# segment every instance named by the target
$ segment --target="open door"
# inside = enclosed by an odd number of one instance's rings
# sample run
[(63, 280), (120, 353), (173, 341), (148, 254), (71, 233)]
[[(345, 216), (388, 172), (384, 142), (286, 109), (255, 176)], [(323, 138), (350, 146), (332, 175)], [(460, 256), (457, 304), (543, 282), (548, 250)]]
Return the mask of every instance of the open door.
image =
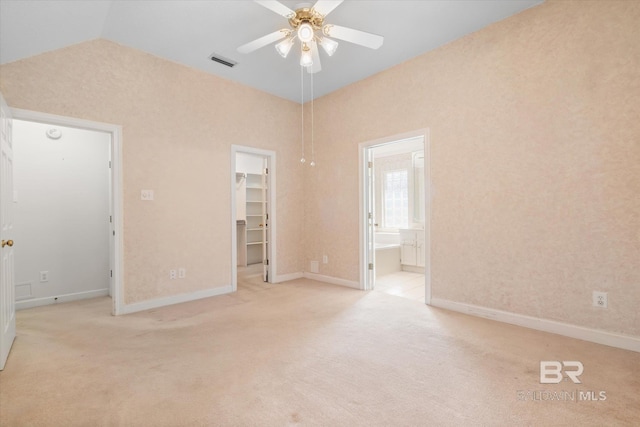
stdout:
[(269, 243), (269, 229), (268, 206), (267, 207), (268, 199), (268, 175), (269, 171), (268, 166), (268, 159), (266, 156), (263, 160), (262, 189), (262, 195), (261, 199), (262, 205), (262, 243), (263, 277), (263, 281), (268, 283), (269, 279), (268, 275), (269, 269), (268, 245)]
[(366, 208), (367, 212), (366, 251), (367, 267), (366, 284), (366, 289), (373, 290), (375, 285), (375, 198), (375, 187), (374, 160), (373, 151), (370, 147), (365, 150), (366, 156), (366, 181), (365, 185), (366, 191)]
[(9, 109), (4, 99), (0, 93), (0, 150), (1, 154), (0, 171), (0, 236), (1, 240), (0, 289), (0, 370), (4, 369), (16, 332), (15, 315), (14, 253), (13, 230), (13, 204), (14, 200), (13, 179), (12, 121)]

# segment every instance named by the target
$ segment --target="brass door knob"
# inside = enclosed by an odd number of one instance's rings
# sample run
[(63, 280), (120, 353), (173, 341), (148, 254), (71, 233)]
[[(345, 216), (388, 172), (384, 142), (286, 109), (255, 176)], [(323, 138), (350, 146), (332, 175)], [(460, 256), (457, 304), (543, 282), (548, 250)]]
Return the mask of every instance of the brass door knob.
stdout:
[(2, 240), (2, 247), (8, 246), (12, 247), (14, 243), (14, 241), (12, 240), (8, 240), (6, 241)]

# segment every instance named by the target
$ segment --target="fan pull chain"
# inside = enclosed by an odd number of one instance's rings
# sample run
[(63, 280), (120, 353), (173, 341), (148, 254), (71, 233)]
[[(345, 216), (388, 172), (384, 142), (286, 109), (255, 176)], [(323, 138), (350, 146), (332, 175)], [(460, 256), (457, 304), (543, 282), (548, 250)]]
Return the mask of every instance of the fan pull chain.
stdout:
[(300, 161), (300, 162), (305, 164), (306, 160), (304, 156), (304, 77), (303, 79), (304, 73), (304, 67), (300, 66), (301, 72), (301, 113), (302, 111), (301, 118), (302, 116), (301, 125), (302, 132), (301, 139), (301, 143), (302, 153)]
[(315, 166), (314, 145), (314, 98), (313, 89), (314, 83), (313, 79), (314, 73), (311, 73), (311, 79), (310, 77), (311, 87), (311, 161), (310, 166)]

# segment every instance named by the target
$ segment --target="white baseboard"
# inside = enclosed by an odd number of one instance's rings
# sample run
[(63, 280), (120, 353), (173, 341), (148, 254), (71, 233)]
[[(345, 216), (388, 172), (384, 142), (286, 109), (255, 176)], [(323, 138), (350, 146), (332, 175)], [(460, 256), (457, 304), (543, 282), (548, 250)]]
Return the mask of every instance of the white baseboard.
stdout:
[(425, 274), (425, 267), (414, 266), (406, 265), (401, 265), (401, 270), (404, 271), (417, 273), (421, 274)]
[(442, 308), (471, 315), (490, 319), (506, 323), (541, 331), (548, 332), (569, 337), (632, 351), (640, 352), (640, 338), (612, 333), (551, 320), (543, 319), (474, 305), (436, 298), (431, 298), (431, 306)]
[(85, 299), (100, 297), (109, 295), (109, 289), (105, 288), (105, 289), (94, 290), (61, 295), (46, 297), (27, 299), (16, 301), (15, 306), (15, 310), (21, 310), (36, 307), (60, 303), (68, 302)]
[(279, 275), (275, 276), (275, 280), (274, 283), (279, 283), (298, 279), (303, 278), (303, 273), (301, 272), (294, 272), (296, 273), (292, 273), (281, 275)]
[(116, 315), (128, 314), (141, 311), (157, 308), (180, 303), (192, 301), (225, 294), (232, 292), (232, 285), (222, 287), (203, 290), (187, 294), (183, 294), (139, 302), (131, 304), (123, 304), (120, 311)]
[(344, 279), (327, 276), (314, 273), (304, 272), (302, 277), (318, 281), (336, 285), (344, 286), (356, 289), (361, 289), (359, 282), (351, 281)]

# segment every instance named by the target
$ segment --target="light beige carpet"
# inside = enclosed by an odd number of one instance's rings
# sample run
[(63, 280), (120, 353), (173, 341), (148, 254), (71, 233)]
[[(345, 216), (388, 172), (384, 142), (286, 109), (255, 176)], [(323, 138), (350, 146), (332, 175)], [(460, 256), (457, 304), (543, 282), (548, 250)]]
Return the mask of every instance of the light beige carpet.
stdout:
[[(378, 292), (364, 292), (301, 279), (277, 286), (246, 282), (238, 293), (120, 317), (109, 315), (110, 300), (104, 298), (18, 311), (18, 335), (4, 372), (0, 372), (0, 426), (249, 426), (320, 425), (324, 426), (569, 425), (640, 425), (640, 354), (430, 308), (421, 303)], [(540, 360), (578, 360), (584, 364), (582, 383), (540, 384), (539, 367)], [(538, 392), (538, 398), (565, 391), (605, 391), (605, 401), (533, 400)]]

